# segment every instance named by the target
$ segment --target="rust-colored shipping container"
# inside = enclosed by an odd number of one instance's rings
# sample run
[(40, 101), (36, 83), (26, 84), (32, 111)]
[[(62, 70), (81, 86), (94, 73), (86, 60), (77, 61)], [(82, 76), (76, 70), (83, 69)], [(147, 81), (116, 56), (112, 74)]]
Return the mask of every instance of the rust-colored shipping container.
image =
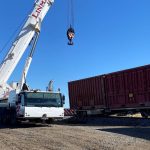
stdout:
[(139, 67), (112, 73), (93, 77), (79, 80), (70, 82), (68, 83), (69, 93), (70, 104), (70, 108), (83, 110), (94, 109), (98, 108), (99, 109), (115, 110), (132, 109), (150, 109), (150, 65), (146, 65), (146, 66)]
[(73, 81), (68, 83), (69, 93), (70, 104), (70, 108), (79, 109), (88, 109), (101, 108), (105, 108), (105, 104), (104, 91), (103, 87), (104, 81), (102, 76), (96, 76), (98, 77), (87, 78), (89, 79), (84, 79), (76, 81)]
[(108, 74), (105, 77), (105, 88), (107, 104), (107, 107), (111, 109), (126, 108), (133, 108), (150, 107), (150, 65), (145, 66), (122, 71), (114, 73)]

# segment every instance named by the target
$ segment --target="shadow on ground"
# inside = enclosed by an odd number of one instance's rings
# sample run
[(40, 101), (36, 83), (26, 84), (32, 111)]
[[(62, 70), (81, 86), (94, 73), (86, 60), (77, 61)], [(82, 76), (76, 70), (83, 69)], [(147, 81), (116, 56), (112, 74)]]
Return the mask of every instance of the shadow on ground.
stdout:
[(75, 120), (72, 118), (65, 118), (62, 120), (58, 120), (56, 121), (52, 124), (33, 123), (29, 122), (23, 122), (16, 125), (1, 125), (0, 123), (0, 129), (8, 128), (12, 129), (17, 128), (28, 128), (45, 127), (50, 127), (55, 124), (57, 125), (74, 126), (89, 126), (93, 127), (95, 126), (110, 127), (110, 126), (114, 127), (118, 126), (133, 127), (150, 127), (150, 119), (134, 118), (118, 118), (112, 117), (114, 118), (105, 117), (107, 118), (101, 117), (91, 117), (86, 120), (86, 122), (79, 122)]
[(43, 124), (37, 123), (39, 124), (35, 123), (23, 123), (25, 122), (14, 125), (4, 125), (0, 124), (0, 129), (8, 129), (6, 128), (11, 129), (25, 128), (31, 128), (44, 127), (50, 127), (52, 126), (47, 124)]
[(127, 118), (123, 117), (125, 118), (119, 117), (92, 117), (88, 118), (85, 122), (79, 122), (75, 120), (72, 118), (68, 118), (63, 120), (57, 123), (61, 124), (63, 123), (67, 125), (76, 126), (81, 126), (79, 125), (84, 126), (142, 126), (147, 127), (145, 126), (150, 126), (150, 119), (136, 118)]
[(100, 129), (96, 129), (98, 130), (108, 132), (120, 134), (129, 136), (133, 137), (140, 138), (147, 140), (150, 140), (150, 127), (130, 127), (124, 128), (120, 127), (122, 128), (114, 128)]

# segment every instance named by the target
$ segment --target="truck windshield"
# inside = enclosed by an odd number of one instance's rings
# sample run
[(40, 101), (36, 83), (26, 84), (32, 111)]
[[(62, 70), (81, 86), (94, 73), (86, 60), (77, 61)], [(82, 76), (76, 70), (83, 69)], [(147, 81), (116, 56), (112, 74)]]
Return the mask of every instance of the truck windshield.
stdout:
[(61, 107), (62, 105), (61, 101), (61, 97), (59, 93), (45, 93), (39, 92), (41, 93), (25, 93), (25, 106), (34, 107)]

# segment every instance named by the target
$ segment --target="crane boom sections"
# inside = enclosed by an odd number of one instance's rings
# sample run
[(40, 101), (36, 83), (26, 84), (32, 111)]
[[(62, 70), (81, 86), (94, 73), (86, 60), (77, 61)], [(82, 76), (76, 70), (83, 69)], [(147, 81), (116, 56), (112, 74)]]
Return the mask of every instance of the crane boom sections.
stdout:
[(2, 89), (4, 84), (5, 85), (15, 68), (22, 56), (32, 39), (36, 32), (40, 32), (40, 27), (43, 20), (49, 9), (54, 1), (55, 0), (36, 0), (33, 11), (32, 12), (29, 16), (25, 24), (14, 42), (11, 47), (8, 53), (2, 62), (0, 66), (0, 86)]

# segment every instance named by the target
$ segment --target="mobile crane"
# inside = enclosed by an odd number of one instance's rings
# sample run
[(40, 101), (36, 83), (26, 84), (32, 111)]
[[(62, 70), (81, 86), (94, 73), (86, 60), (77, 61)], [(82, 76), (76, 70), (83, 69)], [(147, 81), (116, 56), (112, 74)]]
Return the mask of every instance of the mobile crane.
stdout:
[[(55, 0), (36, 0), (34, 6), (32, 13), (29, 16), (19, 34), (13, 43), (10, 49), (0, 66), (0, 121), (3, 123), (16, 123), (17, 120), (45, 120), (48, 122), (53, 118), (64, 118), (64, 110), (63, 106), (65, 98), (59, 91), (57, 92), (50, 90), (45, 91), (31, 90), (29, 88), (26, 84), (26, 78), (32, 59), (41, 28), (41, 24), (45, 16)], [(33, 43), (29, 56), (26, 61), (25, 66), (23, 70), (21, 81), (17, 83), (7, 84), (8, 80), (25, 51), (30, 43)]]

